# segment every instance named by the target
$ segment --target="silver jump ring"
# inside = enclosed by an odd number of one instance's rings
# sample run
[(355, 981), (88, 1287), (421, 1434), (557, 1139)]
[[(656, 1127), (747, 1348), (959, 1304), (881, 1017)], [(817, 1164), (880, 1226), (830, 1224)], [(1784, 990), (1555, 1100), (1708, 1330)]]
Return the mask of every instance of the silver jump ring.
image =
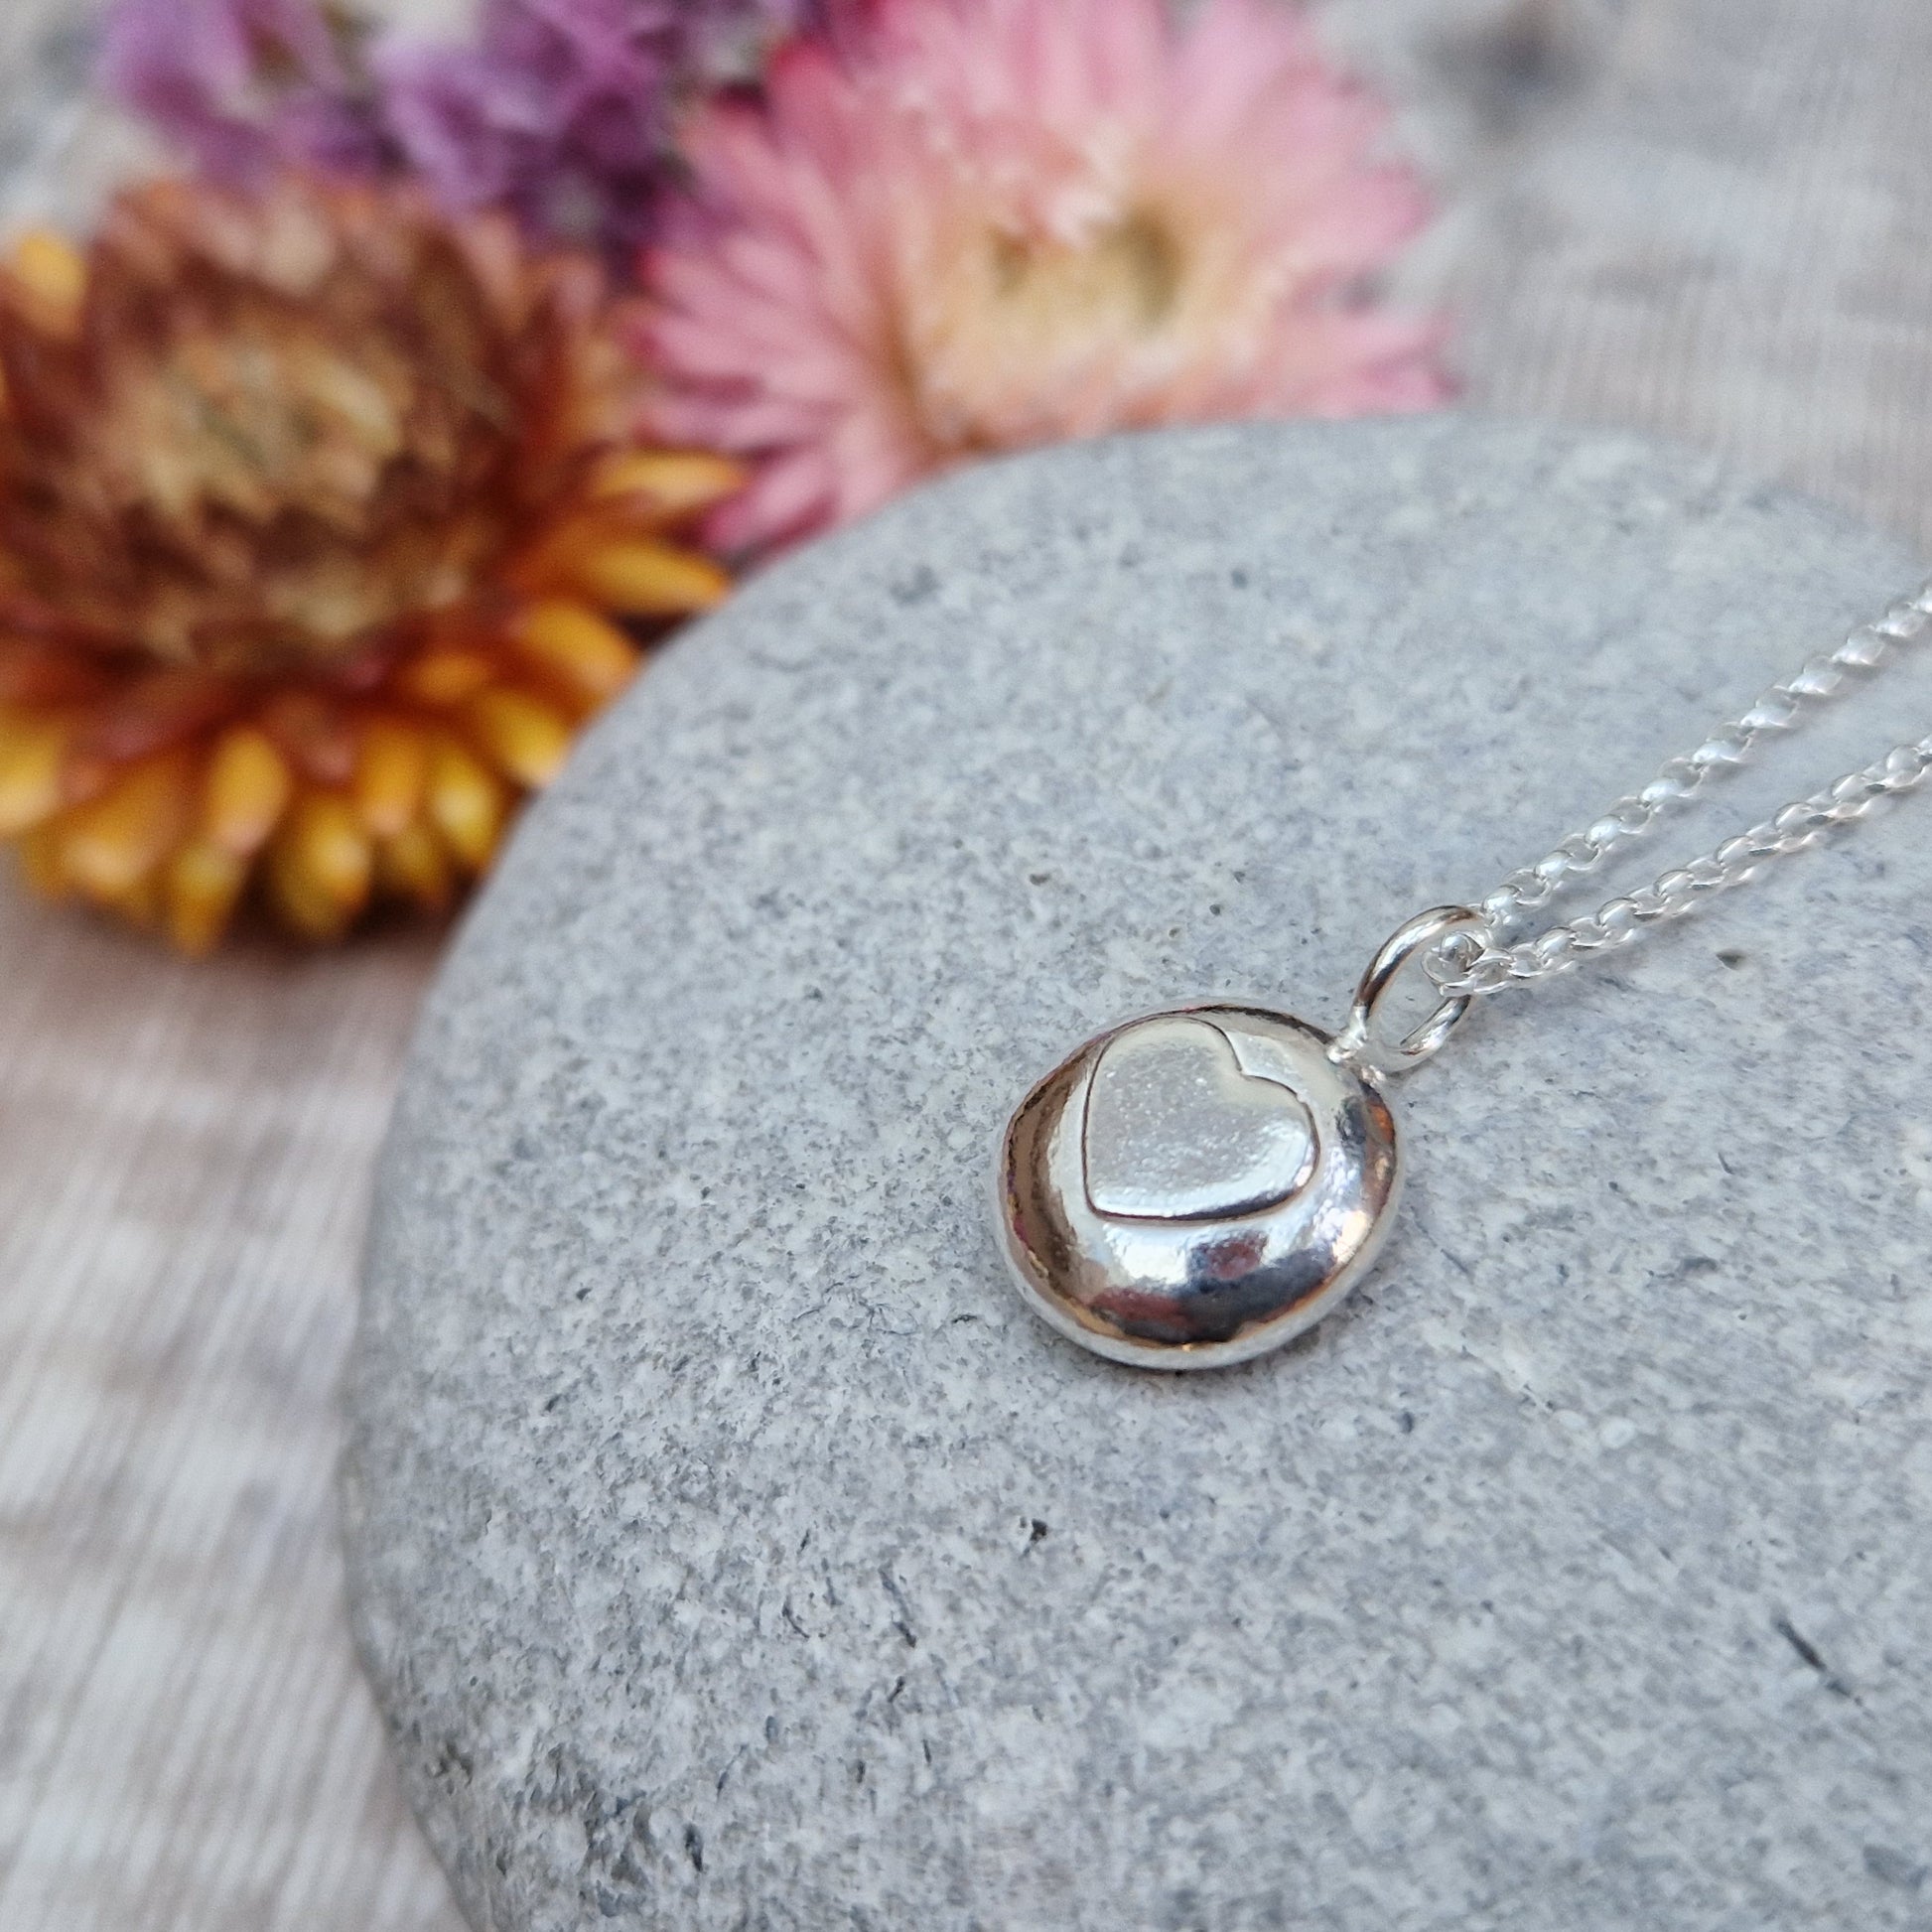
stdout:
[(1406, 921), (1378, 950), (1358, 984), (1347, 1023), (1334, 1039), (1333, 1054), (1338, 1059), (1366, 1063), (1385, 1075), (1408, 1071), (1431, 1056), (1445, 1044), (1473, 1003), (1470, 995), (1446, 997), (1425, 1021), (1399, 1040), (1388, 1044), (1376, 1039), (1373, 1027), (1377, 1013), (1407, 962), (1456, 934), (1487, 925), (1483, 913), (1471, 906), (1440, 906), (1423, 912)]

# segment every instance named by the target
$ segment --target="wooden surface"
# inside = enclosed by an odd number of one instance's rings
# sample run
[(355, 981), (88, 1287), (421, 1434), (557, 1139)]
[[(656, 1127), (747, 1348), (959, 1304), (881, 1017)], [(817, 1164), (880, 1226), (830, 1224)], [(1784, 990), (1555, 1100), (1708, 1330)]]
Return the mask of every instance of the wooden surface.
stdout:
[[(254, 953), (188, 968), (95, 923), (36, 908), (0, 896), (0, 1925), (8, 1932), (458, 1932), (440, 1878), (400, 1807), (344, 1631), (331, 1500), (338, 1377), (352, 1319), (352, 1275), (367, 1173), (433, 945), (393, 938), (305, 963)], [(1917, 125), (1932, 79), (1932, 10), (1913, 0), (1329, 0), (1327, 30), (1411, 102), (1411, 129), (1451, 188), (1451, 208), (1411, 279), (1457, 302), (1474, 397), (1501, 407), (1625, 421), (1707, 444), (1932, 541), (1932, 150)], [(11, 0), (0, 26), (0, 218), (75, 213), (139, 145), (76, 99), (73, 13), (56, 0)]]
[(10, 894), (0, 913), (0, 1927), (201, 1932), (455, 1927), (438, 1873), (400, 1807), (344, 1635), (331, 1495), (336, 1381), (351, 1323), (350, 1278), (365, 1176), (430, 950), (418, 942), (304, 963), (241, 956), (199, 969), (175, 964), (108, 928), (26, 906)]

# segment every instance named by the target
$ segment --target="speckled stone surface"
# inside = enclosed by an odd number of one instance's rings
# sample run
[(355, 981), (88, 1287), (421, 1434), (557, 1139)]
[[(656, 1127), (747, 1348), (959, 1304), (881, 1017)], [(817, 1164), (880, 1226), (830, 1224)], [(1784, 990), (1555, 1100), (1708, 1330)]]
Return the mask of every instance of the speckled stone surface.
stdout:
[[(1911, 558), (1822, 512), (1627, 440), (1446, 420), (1188, 434), (1063, 452), (964, 476), (771, 571), (653, 670), (526, 825), (434, 996), (380, 1179), (345, 1488), (359, 1633), (416, 1801), (477, 1924), (500, 1932), (1171, 1932), (1913, 1928), (1932, 1923), (1932, 800), (1916, 800), (1590, 973), (1496, 1005), (1399, 1094), (1412, 1190), (1385, 1264), (1350, 1309), (1281, 1357), (1189, 1379), (1111, 1368), (1045, 1332), (1007, 1287), (986, 1223), (987, 1160), (1002, 1115), (1035, 1074), (1104, 1022), (1187, 995), (1242, 991), (1332, 1024), (1367, 952), (1409, 910), (1486, 887), (1913, 579)], [(1801, 741), (1651, 856), (1654, 868), (1932, 720), (1930, 664)]]

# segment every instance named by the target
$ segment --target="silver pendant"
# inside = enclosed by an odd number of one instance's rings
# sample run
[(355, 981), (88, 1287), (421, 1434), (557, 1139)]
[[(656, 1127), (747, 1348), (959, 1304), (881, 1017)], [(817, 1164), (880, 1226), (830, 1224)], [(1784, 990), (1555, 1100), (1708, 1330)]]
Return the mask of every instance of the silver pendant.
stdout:
[(1468, 926), (1478, 915), (1457, 906), (1420, 915), (1389, 940), (1363, 978), (1349, 1024), (1336, 1037), (1266, 1007), (1217, 1002), (1180, 1007), (1117, 1027), (1088, 1041), (1033, 1089), (1006, 1125), (998, 1169), (999, 1229), (1023, 1299), (1059, 1332), (1112, 1361), (1173, 1370), (1229, 1365), (1272, 1350), (1312, 1325), (1368, 1272), (1388, 1233), (1401, 1187), (1401, 1155), (1381, 1076), (1433, 1054), (1467, 1009), (1467, 999), (1446, 1001), (1379, 1065), (1370, 1023), (1403, 962)]

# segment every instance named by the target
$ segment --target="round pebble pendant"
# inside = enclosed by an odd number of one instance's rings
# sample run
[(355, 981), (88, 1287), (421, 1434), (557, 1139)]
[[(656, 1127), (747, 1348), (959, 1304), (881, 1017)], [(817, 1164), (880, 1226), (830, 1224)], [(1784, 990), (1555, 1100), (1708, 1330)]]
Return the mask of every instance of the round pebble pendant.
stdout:
[(998, 1178), (1001, 1231), (1023, 1298), (1059, 1332), (1113, 1361), (1177, 1371), (1240, 1362), (1276, 1348), (1319, 1319), (1371, 1266), (1389, 1226), (1401, 1178), (1395, 1123), (1373, 1074), (1339, 1055), (1329, 1035), (1290, 1016), (1236, 1004), (1200, 1004), (1141, 1019), (1095, 1037), (1037, 1084), (1012, 1116), (1003, 1139)]

